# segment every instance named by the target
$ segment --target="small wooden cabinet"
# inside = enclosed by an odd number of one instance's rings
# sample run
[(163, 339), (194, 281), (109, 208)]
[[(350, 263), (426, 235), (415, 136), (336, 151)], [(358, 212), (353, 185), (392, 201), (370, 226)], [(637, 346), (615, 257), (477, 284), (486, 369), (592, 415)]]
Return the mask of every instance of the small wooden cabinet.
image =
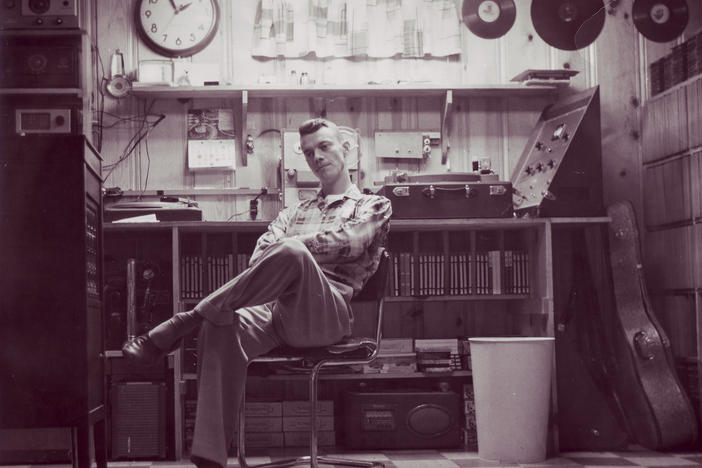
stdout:
[[(480, 336), (554, 336), (554, 291), (552, 237), (559, 228), (584, 228), (606, 222), (608, 218), (545, 218), (509, 219), (392, 220), (388, 251), (395, 260), (387, 296), (383, 333), (386, 338), (448, 338)], [(139, 262), (159, 262), (160, 272), (158, 291), (164, 303), (159, 316), (192, 308), (200, 299), (245, 268), (258, 236), (266, 229), (267, 222), (163, 222), (159, 223), (113, 223), (105, 226), (105, 249), (106, 263), (114, 262), (118, 265), (133, 257)], [(173, 453), (177, 459), (182, 456), (194, 412), (193, 397), (196, 367), (194, 336), (186, 341), (181, 351), (171, 356), (170, 367), (173, 377), (171, 417)], [(409, 375), (374, 374), (327, 374), (323, 376), (322, 397), (333, 399), (350, 386), (365, 385), (368, 381), (393, 380), (406, 385), (437, 385), (437, 379), (455, 387), (470, 381), (470, 370), (457, 370), (450, 374), (434, 376), (420, 372)], [(271, 395), (304, 398), (304, 382), (295, 375), (252, 375), (249, 384)], [(146, 283), (137, 288), (137, 304), (143, 304)], [(363, 334), (363, 311), (357, 311), (357, 330)], [(115, 346), (109, 354), (119, 360), (120, 353)], [(403, 274), (412, 279), (400, 279)]]

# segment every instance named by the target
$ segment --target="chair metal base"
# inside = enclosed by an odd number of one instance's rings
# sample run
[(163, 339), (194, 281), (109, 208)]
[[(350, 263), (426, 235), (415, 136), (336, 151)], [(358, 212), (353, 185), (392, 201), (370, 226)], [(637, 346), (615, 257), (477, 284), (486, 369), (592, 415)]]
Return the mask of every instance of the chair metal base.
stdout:
[(271, 462), (254, 465), (249, 465), (239, 456), (239, 464), (241, 468), (282, 468), (300, 465), (308, 465), (314, 468), (317, 468), (319, 464), (323, 464), (356, 467), (362, 468), (385, 467), (384, 463), (379, 461), (372, 461), (356, 460), (321, 456), (317, 456), (315, 461), (308, 455), (292, 458), (287, 458)]

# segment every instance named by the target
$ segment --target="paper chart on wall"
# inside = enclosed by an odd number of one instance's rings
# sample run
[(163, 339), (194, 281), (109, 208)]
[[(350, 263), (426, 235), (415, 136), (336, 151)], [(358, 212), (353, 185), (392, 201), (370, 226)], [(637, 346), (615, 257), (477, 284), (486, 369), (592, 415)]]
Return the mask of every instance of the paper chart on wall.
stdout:
[(236, 166), (236, 142), (235, 138), (233, 113), (231, 109), (190, 109), (187, 116), (188, 140), (188, 166), (189, 170), (219, 169), (234, 170)]

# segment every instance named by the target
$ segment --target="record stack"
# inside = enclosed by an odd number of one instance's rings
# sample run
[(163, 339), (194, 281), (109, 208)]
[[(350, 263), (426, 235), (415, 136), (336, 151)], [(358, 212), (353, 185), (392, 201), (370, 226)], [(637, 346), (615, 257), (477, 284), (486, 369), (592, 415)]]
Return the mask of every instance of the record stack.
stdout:
[(664, 80), (670, 87), (674, 86), (679, 83), (681, 83), (687, 79), (686, 56), (686, 42), (673, 47), (672, 52), (669, 56), (669, 63)]
[(651, 95), (654, 96), (660, 93), (666, 89), (664, 83), (665, 57), (663, 57), (651, 63), (649, 68), (650, 68), (649, 76), (651, 91)]
[(649, 78), (652, 97), (674, 86), (702, 73), (702, 30), (681, 44), (674, 46), (671, 53), (651, 63), (649, 67)]
[(688, 79), (701, 73), (702, 73), (702, 30), (686, 41), (686, 46), (685, 50), (686, 56), (687, 73)]

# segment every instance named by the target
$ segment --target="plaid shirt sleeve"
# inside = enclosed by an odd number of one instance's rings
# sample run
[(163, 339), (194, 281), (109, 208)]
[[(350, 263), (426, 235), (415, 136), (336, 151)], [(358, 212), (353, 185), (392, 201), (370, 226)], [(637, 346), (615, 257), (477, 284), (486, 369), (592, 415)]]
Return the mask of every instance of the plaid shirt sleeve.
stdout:
[(392, 211), (390, 202), (387, 198), (379, 196), (365, 196), (359, 204), (355, 216), (338, 225), (324, 228), (317, 232), (297, 236), (305, 245), (319, 263), (337, 263), (352, 262), (361, 256), (373, 242), (378, 234), (386, 229)]
[(267, 231), (258, 238), (254, 251), (251, 256), (249, 263), (249, 266), (254, 265), (265, 249), (270, 245), (274, 243), (278, 240), (285, 237), (289, 223), (290, 217), (290, 210), (286, 208), (280, 211), (278, 215), (268, 226)]

